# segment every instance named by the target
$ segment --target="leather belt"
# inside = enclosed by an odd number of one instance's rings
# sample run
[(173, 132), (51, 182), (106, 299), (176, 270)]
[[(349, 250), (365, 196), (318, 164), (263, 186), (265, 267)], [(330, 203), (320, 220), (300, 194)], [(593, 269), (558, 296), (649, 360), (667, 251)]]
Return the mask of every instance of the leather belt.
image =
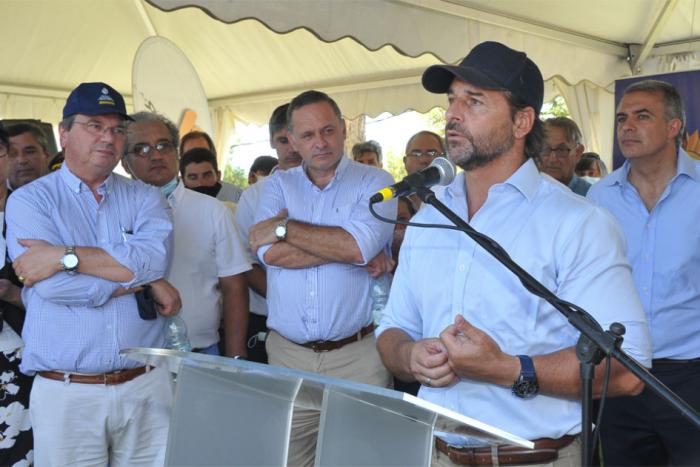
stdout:
[(90, 375), (71, 373), (66, 373), (54, 371), (39, 371), (38, 374), (45, 378), (60, 381), (64, 381), (72, 383), (114, 385), (124, 383), (132, 380), (150, 370), (153, 367), (147, 366), (135, 368), (115, 371), (114, 372)]
[(700, 364), (700, 357), (696, 358), (690, 359), (675, 359), (661, 358), (652, 360), (652, 367), (656, 366), (679, 365), (685, 365)]
[(493, 457), (497, 455), (498, 465), (538, 464), (552, 462), (558, 459), (558, 451), (572, 443), (577, 438), (571, 434), (558, 439), (542, 438), (534, 441), (535, 446), (532, 450), (513, 445), (503, 445), (479, 447), (458, 447), (447, 444), (444, 440), (437, 438), (435, 444), (438, 451), (448, 456), (452, 462), (459, 465), (480, 466), (493, 466)]
[(346, 345), (362, 340), (367, 335), (373, 332), (375, 328), (374, 322), (370, 324), (356, 333), (346, 338), (335, 341), (316, 341), (299, 344), (304, 347), (311, 349), (316, 353), (326, 352), (338, 349)]

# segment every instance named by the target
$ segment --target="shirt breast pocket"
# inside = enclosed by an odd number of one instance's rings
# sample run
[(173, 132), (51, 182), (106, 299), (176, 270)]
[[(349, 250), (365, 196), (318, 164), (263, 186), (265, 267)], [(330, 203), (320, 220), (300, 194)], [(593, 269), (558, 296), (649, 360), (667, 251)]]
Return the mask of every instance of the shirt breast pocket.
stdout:
[(355, 203), (346, 203), (341, 205), (332, 207), (329, 216), (327, 217), (330, 225), (339, 226), (344, 224), (351, 220), (355, 206)]

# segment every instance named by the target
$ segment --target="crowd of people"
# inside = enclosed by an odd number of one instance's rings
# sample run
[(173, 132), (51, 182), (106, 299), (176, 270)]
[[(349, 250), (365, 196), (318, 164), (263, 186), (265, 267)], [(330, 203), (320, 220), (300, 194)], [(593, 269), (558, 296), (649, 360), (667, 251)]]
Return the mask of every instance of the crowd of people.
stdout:
[[(176, 124), (153, 112), (127, 113), (123, 97), (106, 83), (81, 83), (68, 95), (59, 127), (62, 161), (52, 162), (45, 135), (34, 124), (13, 124), (0, 130), (0, 200), (6, 261), (0, 278), (1, 344), (0, 465), (163, 465), (174, 389), (170, 373), (120, 356), (121, 348), (163, 347), (166, 318), (181, 315), (194, 352), (245, 359), (402, 390), (534, 442), (532, 451), (482, 443), (456, 433), (436, 433), (432, 465), (580, 465), (580, 367), (574, 347), (579, 333), (549, 303), (527, 291), (514, 276), (471, 239), (456, 230), (409, 227), (381, 222), (367, 210), (370, 196), (395, 182), (383, 169), (382, 147), (375, 141), (360, 142), (345, 156), (346, 129), (341, 110), (328, 94), (310, 89), (274, 110), (269, 121), (270, 144), (277, 156), (259, 156), (249, 170), (247, 189), (223, 182), (211, 136), (199, 130), (180, 136)], [(694, 407), (700, 410), (700, 288), (696, 286), (698, 238), (692, 225), (700, 208), (692, 199), (700, 190), (700, 165), (681, 148), (685, 117), (680, 94), (668, 83), (647, 80), (628, 86), (617, 109), (616, 129), (625, 164), (610, 174), (598, 154), (586, 153), (580, 129), (570, 118), (539, 119), (545, 89), (539, 68), (526, 54), (492, 41), (473, 47), (460, 64), (430, 66), (421, 79), (426, 91), (446, 95), (445, 136), (425, 130), (408, 137), (403, 162), (408, 175), (426, 168), (437, 157), (446, 157), (463, 170), (437, 195), (441, 201), (476, 229), (497, 241), (520, 266), (562, 299), (586, 309), (605, 329), (617, 321), (626, 327), (622, 348)], [(651, 393), (629, 370), (612, 360), (601, 427), (603, 465), (699, 465), (698, 430)], [(288, 455), (289, 465), (314, 465), (320, 412), (296, 406)], [(384, 218), (428, 224), (447, 224), (437, 211), (412, 194), (374, 206)], [(393, 278), (389, 300), (378, 324), (372, 314), (371, 287), (382, 274)], [(601, 364), (595, 370), (594, 396), (601, 396), (605, 369)], [(112, 172), (120, 162), (129, 178)]]

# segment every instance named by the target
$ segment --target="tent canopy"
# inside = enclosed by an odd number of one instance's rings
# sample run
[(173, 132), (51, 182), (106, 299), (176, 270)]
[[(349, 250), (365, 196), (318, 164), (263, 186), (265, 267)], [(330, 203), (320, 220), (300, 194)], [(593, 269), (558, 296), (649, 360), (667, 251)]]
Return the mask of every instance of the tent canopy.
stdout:
[(548, 97), (562, 93), (591, 147), (605, 153), (611, 143), (609, 132), (613, 112), (610, 86), (615, 79), (635, 73), (652, 73), (697, 67), (699, 10), (694, 0), (591, 0), (584, 2), (573, 0), (337, 0), (99, 0), (0, 0), (0, 13), (5, 20), (0, 32), (5, 55), (0, 73), (0, 118), (32, 117), (55, 123), (68, 91), (81, 81), (107, 81), (128, 97), (131, 93), (132, 61), (141, 41), (150, 36), (162, 36), (174, 42), (189, 59), (200, 76), (217, 129), (228, 128), (234, 119), (264, 124), (273, 108), (309, 87), (323, 90), (334, 96), (348, 118), (414, 109), (424, 111), (445, 102), (444, 96), (428, 94), (420, 85), (422, 70), (434, 63), (459, 61), (472, 46), (484, 40), (497, 40), (527, 52), (544, 72)]

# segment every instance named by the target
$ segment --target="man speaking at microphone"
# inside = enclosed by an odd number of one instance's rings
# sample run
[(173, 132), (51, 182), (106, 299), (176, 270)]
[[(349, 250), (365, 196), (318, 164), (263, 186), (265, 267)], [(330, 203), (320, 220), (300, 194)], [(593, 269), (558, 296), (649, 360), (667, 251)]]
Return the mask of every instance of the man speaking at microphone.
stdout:
[[(516, 277), (461, 231), (408, 227), (390, 297), (378, 332), (378, 351), (388, 369), (400, 379), (422, 383), (419, 397), (535, 442), (535, 449), (515, 453), (507, 446), (489, 447), (455, 434), (439, 434), (433, 452), (433, 464), (512, 465), (517, 464), (578, 465), (580, 461), (580, 389), (579, 366), (574, 347), (579, 334), (556, 309), (525, 290)], [(610, 216), (564, 186), (540, 174), (532, 158), (540, 153), (544, 133), (538, 117), (543, 100), (543, 78), (537, 66), (525, 54), (498, 43), (487, 42), (477, 45), (458, 66), (433, 65), (423, 74), (423, 86), (432, 93), (447, 93), (446, 133), (449, 158), (464, 170), (439, 196), (440, 200), (479, 231), (495, 239), (517, 263), (557, 295), (586, 309), (607, 329), (615, 320), (627, 326), (623, 348), (643, 364), (649, 364), (650, 341), (645, 319), (625, 256), (622, 232)], [(614, 361), (608, 394), (637, 394), (643, 383)], [(446, 219), (429, 205), (416, 214), (413, 222), (449, 224)], [(598, 395), (603, 378), (602, 364), (596, 371), (594, 392)]]

